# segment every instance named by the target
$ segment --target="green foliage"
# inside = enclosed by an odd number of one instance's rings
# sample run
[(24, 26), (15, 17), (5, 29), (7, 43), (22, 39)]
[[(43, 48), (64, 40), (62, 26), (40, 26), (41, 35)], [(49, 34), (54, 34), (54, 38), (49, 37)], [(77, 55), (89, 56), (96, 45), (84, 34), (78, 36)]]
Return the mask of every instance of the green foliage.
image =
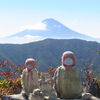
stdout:
[(7, 79), (10, 80), (8, 82), (5, 80), (1, 80), (0, 82), (0, 100), (1, 100), (1, 98), (3, 95), (7, 95), (18, 94), (20, 93), (22, 89), (21, 85), (20, 78), (15, 78), (17, 79), (9, 79), (11, 80)]
[(96, 77), (93, 81), (92, 83), (91, 81), (90, 89), (90, 93), (95, 96), (98, 97), (100, 97), (100, 80), (97, 80)]
[(100, 89), (100, 80), (97, 79), (97, 83)]
[(95, 77), (98, 77), (94, 74), (94, 70), (93, 70), (91, 65), (88, 65), (83, 71), (83, 72), (85, 76), (86, 77), (84, 77), (86, 81), (85, 80), (86, 87), (82, 89), (84, 90), (85, 88), (86, 90), (87, 91), (93, 95), (97, 97), (100, 97), (100, 80)]
[(0, 80), (0, 88), (9, 88), (9, 83), (5, 80)]

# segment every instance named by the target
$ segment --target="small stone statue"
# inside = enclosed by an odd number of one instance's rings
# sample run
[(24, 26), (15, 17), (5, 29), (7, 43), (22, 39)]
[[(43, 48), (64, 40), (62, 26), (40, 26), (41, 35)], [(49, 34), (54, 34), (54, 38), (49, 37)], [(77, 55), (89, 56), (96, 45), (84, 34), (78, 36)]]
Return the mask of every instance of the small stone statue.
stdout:
[(63, 99), (70, 99), (81, 98), (81, 94), (82, 92), (81, 87), (81, 83), (80, 78), (77, 72), (75, 67), (76, 61), (76, 59), (73, 52), (69, 51), (67, 51), (63, 53), (62, 58), (62, 65), (56, 69), (55, 73), (54, 74), (55, 88), (57, 93), (57, 97)]
[(22, 95), (26, 98), (28, 98), (29, 94), (33, 92), (33, 90), (39, 87), (38, 76), (38, 71), (36, 67), (36, 63), (35, 59), (31, 58), (27, 58), (29, 59), (26, 59), (25, 63), (26, 69), (24, 69), (21, 76), (21, 80), (22, 88), (23, 88)]
[(44, 100), (44, 96), (43, 92), (39, 89), (34, 89), (33, 93), (30, 93), (29, 100)]
[(43, 92), (45, 95), (46, 96), (48, 96), (50, 98), (56, 98), (55, 88), (54, 90), (53, 85), (52, 80), (53, 82), (53, 80), (49, 73), (42, 73), (41, 76), (40, 88)]

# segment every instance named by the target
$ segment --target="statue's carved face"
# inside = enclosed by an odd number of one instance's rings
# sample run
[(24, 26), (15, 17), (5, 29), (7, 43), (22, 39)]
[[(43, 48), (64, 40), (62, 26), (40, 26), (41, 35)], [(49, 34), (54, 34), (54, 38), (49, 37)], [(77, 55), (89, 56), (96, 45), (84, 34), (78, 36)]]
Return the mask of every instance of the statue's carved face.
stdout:
[(26, 66), (31, 65), (34, 67), (36, 63), (35, 61), (29, 61), (25, 63)]
[(73, 65), (74, 61), (73, 63), (73, 59), (69, 58), (66, 58), (63, 63), (66, 65), (71, 66), (69, 65)]
[(36, 62), (34, 61), (29, 61), (25, 62), (25, 65), (29, 72), (30, 71), (34, 68), (35, 68)]
[(62, 65), (67, 68), (71, 68), (75, 66), (76, 61), (74, 56), (66, 55), (62, 57)]
[(26, 65), (27, 69), (31, 70), (33, 67), (32, 65), (27, 65), (27, 67)]

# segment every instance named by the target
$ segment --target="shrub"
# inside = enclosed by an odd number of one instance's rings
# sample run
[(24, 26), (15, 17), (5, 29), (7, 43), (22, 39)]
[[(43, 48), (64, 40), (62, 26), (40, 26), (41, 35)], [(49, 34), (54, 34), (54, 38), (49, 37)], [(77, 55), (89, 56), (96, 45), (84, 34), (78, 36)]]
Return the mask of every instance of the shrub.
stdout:
[(1, 80), (0, 83), (0, 88), (9, 88), (9, 83), (5, 80)]

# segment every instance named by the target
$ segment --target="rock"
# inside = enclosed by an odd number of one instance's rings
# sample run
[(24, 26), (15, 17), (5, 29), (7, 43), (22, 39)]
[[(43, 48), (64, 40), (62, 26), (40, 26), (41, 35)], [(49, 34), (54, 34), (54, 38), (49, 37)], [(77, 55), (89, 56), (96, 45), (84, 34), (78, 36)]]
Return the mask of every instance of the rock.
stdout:
[(83, 100), (90, 99), (92, 95), (89, 93), (82, 93), (82, 98)]
[[(29, 98), (29, 100), (100, 100), (100, 98), (95, 97), (89, 93), (82, 93), (82, 98), (80, 99), (67, 99), (53, 98), (49, 98), (49, 96), (45, 96), (45, 95), (40, 89), (36, 89), (32, 92), (34, 93), (30, 93)], [(2, 100), (28, 100), (26, 99), (21, 95), (23, 94), (15, 94), (17, 95), (12, 95), (4, 96), (3, 95)]]
[(36, 89), (32, 92), (34, 93), (30, 93), (29, 98), (29, 100), (44, 100), (44, 96), (43, 92), (39, 89)]
[(93, 96), (92, 95), (91, 100), (100, 100), (100, 98), (98, 98)]
[(12, 95), (2, 96), (2, 100), (25, 100), (25, 98), (21, 95), (23, 94), (15, 94), (17, 95)]
[(82, 100), (100, 100), (100, 98), (98, 98), (89, 93), (82, 93)]

